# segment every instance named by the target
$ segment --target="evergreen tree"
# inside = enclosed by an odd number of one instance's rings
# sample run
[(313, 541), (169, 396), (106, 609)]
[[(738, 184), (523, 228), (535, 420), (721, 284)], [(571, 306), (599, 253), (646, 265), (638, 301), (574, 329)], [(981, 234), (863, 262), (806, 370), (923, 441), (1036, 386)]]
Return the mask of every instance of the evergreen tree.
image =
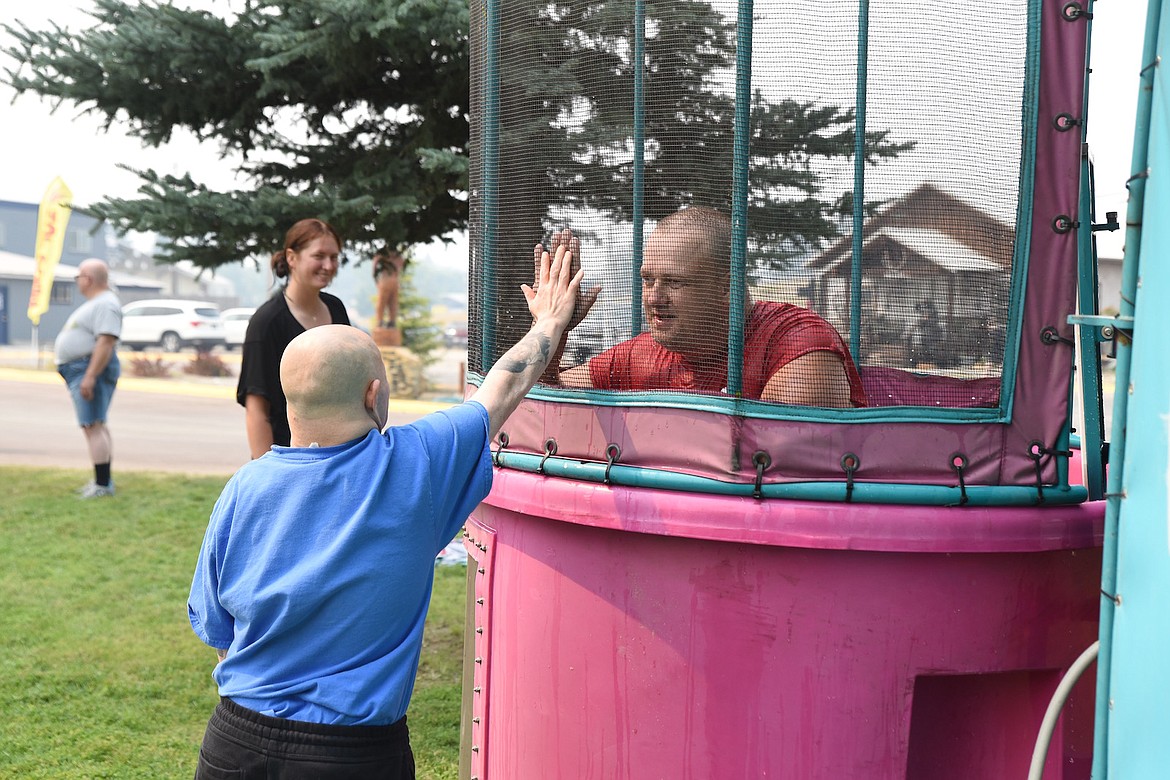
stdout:
[[(469, 80), (468, 30), (485, 22), (484, 2), (475, 0), (471, 14), (464, 0), (234, 0), (225, 14), (177, 8), (162, 0), (95, 0), (93, 25), (81, 31), (4, 26), (16, 42), (6, 52), (21, 64), (6, 76), (12, 87), (84, 108), (125, 125), (147, 145), (163, 144), (179, 128), (243, 156), (240, 190), (214, 193), (194, 178), (138, 171), (143, 181), (139, 199), (108, 199), (87, 209), (123, 230), (155, 231), (169, 237), (166, 260), (186, 259), (207, 268), (271, 252), (288, 226), (307, 214), (327, 218), (357, 251), (421, 243), (467, 225), (467, 192), (478, 198), (484, 182), (468, 178), (469, 117), (473, 142), (480, 143), (483, 127), (468, 105), (471, 81), (480, 78), (483, 50), (475, 51)], [(511, 343), (508, 332), (526, 327), (519, 282), (529, 281), (531, 245), (550, 228), (558, 208), (588, 208), (624, 222), (632, 213), (633, 0), (510, 0), (502, 5), (500, 95), (498, 254), (507, 261), (499, 288), (512, 324), (502, 323), (501, 343)], [(734, 24), (703, 0), (647, 0), (645, 217), (654, 221), (690, 202), (729, 209), (734, 107), (728, 84), (735, 54)], [(854, 154), (853, 109), (794, 101), (769, 102), (756, 93), (751, 106), (752, 174), (750, 185), (751, 249), (760, 262), (780, 263), (836, 234), (841, 215), (851, 208), (850, 193), (829, 197), (822, 192), (822, 165)], [(867, 162), (895, 155), (907, 148), (878, 132), (867, 133)]]
[[(499, 299), (494, 323), (499, 348), (512, 343), (529, 326), (519, 287), (531, 274), (531, 245), (554, 228), (558, 209), (595, 210), (617, 221), (629, 221), (633, 212), (634, 4), (631, 0), (563, 0), (554, 4), (538, 0), (519, 0), (502, 4), (499, 44), (499, 197), (494, 294), (473, 290), (472, 300)], [(656, 221), (686, 205), (706, 205), (730, 212), (735, 108), (732, 84), (735, 55), (735, 25), (705, 0), (647, 0), (644, 69), (644, 218)], [(848, 162), (855, 155), (855, 114), (852, 108), (788, 100), (769, 102), (757, 91), (750, 106), (749, 271), (767, 265), (783, 270), (791, 259), (838, 235), (852, 212), (852, 193), (824, 194), (825, 167), (836, 161)], [(911, 143), (895, 143), (881, 130), (866, 133), (866, 163), (871, 164), (910, 149)], [(472, 90), (482, 90), (483, 49), (472, 52)], [(482, 138), (481, 111), (472, 112), (472, 139)], [(472, 5), (475, 20), (484, 17), (481, 0)], [(880, 204), (866, 203), (867, 213)]]
[(364, 252), (385, 245), (424, 243), (466, 226), (467, 124), (467, 5), (457, 0), (382, 2), (375, 0), (244, 0), (231, 3), (228, 15), (179, 8), (161, 0), (94, 0), (93, 25), (81, 30), (32, 30), (21, 24), (4, 26), (16, 42), (5, 51), (21, 64), (6, 75), (11, 86), (97, 113), (109, 124), (119, 122), (147, 145), (164, 144), (179, 128), (220, 144), (224, 153), (243, 155), (239, 173), (245, 184), (233, 192), (213, 192), (191, 175), (171, 176), (142, 170), (141, 198), (107, 200), (84, 209), (124, 230), (154, 231), (169, 237), (164, 260), (188, 260), (207, 269), (279, 248), (285, 229), (304, 216), (321, 216), (335, 225), (351, 247)]
[(399, 299), (401, 325), (403, 336), (403, 346), (416, 355), (424, 368), (434, 364), (440, 358), (438, 353), (442, 346), (442, 335), (431, 314), (431, 301), (418, 293), (416, 285), (414, 263), (407, 266), (403, 276)]

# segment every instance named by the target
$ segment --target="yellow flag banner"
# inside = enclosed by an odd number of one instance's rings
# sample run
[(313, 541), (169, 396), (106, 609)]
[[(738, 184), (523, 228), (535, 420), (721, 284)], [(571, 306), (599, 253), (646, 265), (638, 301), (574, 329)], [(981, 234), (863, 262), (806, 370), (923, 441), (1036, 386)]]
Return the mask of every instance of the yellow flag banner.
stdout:
[(39, 206), (35, 253), (36, 265), (28, 307), (27, 315), (34, 326), (39, 325), (40, 316), (48, 310), (54, 275), (62, 253), (66, 226), (71, 214), (72, 193), (61, 178), (57, 176), (49, 186)]

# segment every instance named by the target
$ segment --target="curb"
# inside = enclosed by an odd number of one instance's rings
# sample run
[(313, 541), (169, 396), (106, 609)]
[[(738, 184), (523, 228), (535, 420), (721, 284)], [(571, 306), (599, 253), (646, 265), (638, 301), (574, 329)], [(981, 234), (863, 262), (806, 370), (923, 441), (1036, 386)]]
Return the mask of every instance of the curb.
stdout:
[[(179, 379), (160, 379), (123, 376), (118, 380), (118, 388), (148, 393), (222, 399), (235, 402), (235, 385), (202, 383)], [(11, 381), (63, 386), (63, 379), (54, 371), (45, 369), (0, 367), (0, 381)], [(449, 408), (461, 402), (461, 399), (422, 400), (390, 398), (390, 412), (424, 414)]]

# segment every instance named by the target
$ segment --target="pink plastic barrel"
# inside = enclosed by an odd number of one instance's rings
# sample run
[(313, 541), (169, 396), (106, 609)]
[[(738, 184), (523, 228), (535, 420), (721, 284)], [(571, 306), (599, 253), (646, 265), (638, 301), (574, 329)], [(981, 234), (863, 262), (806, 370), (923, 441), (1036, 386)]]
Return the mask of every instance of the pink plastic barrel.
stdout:
[[(1063, 672), (1096, 637), (1103, 504), (1024, 508), (949, 508), (772, 501), (604, 486), (507, 470), (497, 471), (495, 489), (468, 525), (470, 624), (464, 700), (464, 775), (483, 780), (832, 778), (842, 780), (1025, 777), (1042, 714)], [(1088, 778), (1092, 743), (1092, 679), (1077, 686), (1049, 752), (1047, 778)]]

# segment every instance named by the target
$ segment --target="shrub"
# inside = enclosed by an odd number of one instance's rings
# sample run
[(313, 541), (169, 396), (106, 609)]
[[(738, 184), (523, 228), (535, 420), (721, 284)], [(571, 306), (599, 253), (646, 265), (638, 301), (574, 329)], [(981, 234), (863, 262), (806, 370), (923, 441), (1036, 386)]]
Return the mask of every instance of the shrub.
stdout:
[(170, 365), (161, 358), (157, 358), (153, 359), (144, 357), (136, 357), (131, 360), (130, 365), (130, 372), (133, 376), (147, 378), (166, 378), (170, 376)]
[(213, 377), (229, 377), (233, 375), (231, 370), (220, 357), (213, 355), (208, 351), (198, 351), (195, 356), (183, 368), (184, 372), (191, 375)]

